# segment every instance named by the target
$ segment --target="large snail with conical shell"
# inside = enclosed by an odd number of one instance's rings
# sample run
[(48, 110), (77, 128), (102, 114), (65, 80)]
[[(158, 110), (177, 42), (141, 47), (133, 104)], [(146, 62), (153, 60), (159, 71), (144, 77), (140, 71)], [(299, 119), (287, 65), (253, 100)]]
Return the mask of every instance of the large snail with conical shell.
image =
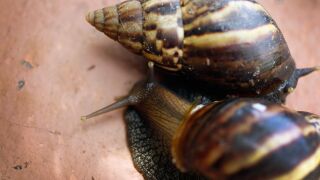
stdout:
[[(246, 98), (241, 98), (222, 101), (217, 101), (206, 104), (191, 103), (165, 88), (151, 78), (146, 82), (141, 82), (136, 85), (127, 96), (115, 103), (91, 114), (83, 117), (84, 120), (118, 108), (131, 105), (163, 141), (163, 146), (171, 152), (172, 161), (181, 172), (194, 172), (211, 179), (260, 179), (262, 174), (264, 179), (312, 179), (320, 177), (320, 133), (319, 129), (320, 117), (310, 113), (292, 111), (280, 105), (262, 99)], [(150, 162), (153, 157), (147, 155), (160, 149), (141, 147), (146, 150), (144, 158), (148, 157)], [(141, 166), (140, 172), (147, 176), (150, 163), (146, 163)], [(141, 131), (137, 129), (131, 132), (131, 136), (141, 136)], [(139, 164), (140, 159), (134, 159), (134, 163)]]
[(152, 61), (159, 67), (169, 72), (183, 76), (210, 87), (221, 90), (231, 95), (240, 96), (265, 96), (269, 98), (284, 101), (287, 94), (293, 91), (299, 78), (320, 68), (296, 69), (295, 63), (291, 55), (284, 37), (275, 22), (261, 5), (253, 0), (128, 0), (117, 5), (90, 12), (86, 17), (88, 22), (111, 38), (117, 41), (131, 51), (144, 56), (147, 60)]

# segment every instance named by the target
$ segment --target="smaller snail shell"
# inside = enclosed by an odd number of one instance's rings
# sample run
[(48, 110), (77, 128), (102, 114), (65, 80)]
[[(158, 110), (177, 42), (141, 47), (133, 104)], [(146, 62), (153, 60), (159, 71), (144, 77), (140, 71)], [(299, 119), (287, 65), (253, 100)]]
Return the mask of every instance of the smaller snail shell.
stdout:
[(173, 93), (155, 82), (139, 82), (126, 98), (90, 115), (84, 118), (88, 118), (123, 106), (132, 105), (143, 118), (158, 135), (163, 137), (164, 143), (171, 151), (173, 161), (181, 171), (195, 172), (212, 179), (259, 179), (263, 174), (266, 179), (298, 179), (314, 177), (320, 177), (320, 167), (318, 167), (320, 160), (320, 136), (319, 127), (320, 117), (310, 113), (292, 111), (278, 104), (259, 99), (240, 98), (196, 106)]
[(320, 121), (319, 116), (294, 112), (282, 106), (265, 101), (256, 99), (235, 99), (205, 106), (191, 115), (182, 124), (177, 132), (173, 141), (172, 152), (174, 158), (177, 166), (182, 170), (187, 171), (195, 171), (213, 179), (260, 179), (262, 174), (264, 179), (300, 179), (313, 176), (314, 172), (319, 171), (320, 153), (320, 139), (319, 132), (316, 126)]

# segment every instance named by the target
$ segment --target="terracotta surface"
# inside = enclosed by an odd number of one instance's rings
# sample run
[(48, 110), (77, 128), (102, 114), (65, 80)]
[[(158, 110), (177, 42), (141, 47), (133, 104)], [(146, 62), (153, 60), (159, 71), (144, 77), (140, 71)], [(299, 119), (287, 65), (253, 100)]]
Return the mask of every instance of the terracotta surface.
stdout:
[[(84, 21), (84, 16), (87, 11), (113, 4), (117, 1), (50, 0), (37, 1), (33, 0), (0, 0), (0, 157), (0, 179), (132, 179), (142, 179), (141, 175), (134, 169), (126, 144), (124, 124), (122, 117), (122, 109), (84, 123), (80, 122), (80, 116), (88, 113), (114, 101), (115, 97), (126, 94), (131, 87), (144, 73), (144, 62), (97, 31)], [(320, 19), (320, 0), (266, 0), (262, 2), (277, 21), (285, 36), (298, 66), (303, 67), (320, 65)], [(297, 90), (288, 98), (288, 106), (295, 109), (311, 111), (320, 114), (320, 72), (301, 79)]]

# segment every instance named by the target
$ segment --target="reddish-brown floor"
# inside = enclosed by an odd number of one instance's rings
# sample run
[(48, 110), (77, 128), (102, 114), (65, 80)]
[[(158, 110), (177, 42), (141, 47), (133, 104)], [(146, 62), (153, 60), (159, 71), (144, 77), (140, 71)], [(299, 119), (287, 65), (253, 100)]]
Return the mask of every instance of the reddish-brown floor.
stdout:
[[(0, 157), (0, 179), (98, 179), (142, 179), (141, 175), (134, 169), (126, 144), (124, 124), (122, 117), (122, 110), (116, 111), (84, 123), (80, 122), (80, 116), (88, 113), (114, 101), (116, 97), (126, 94), (135, 81), (141, 78), (144, 71), (144, 62), (138, 57), (133, 55), (116, 43), (109, 39), (85, 22), (84, 16), (87, 11), (113, 4), (120, 1), (82, 0), (41, 0), (0, 0)], [(320, 65), (320, 0), (264, 0), (262, 2), (276, 20), (286, 38), (298, 66), (303, 67)], [(288, 106), (295, 109), (311, 111), (320, 114), (320, 73), (316, 73), (301, 80), (297, 90), (288, 98)]]

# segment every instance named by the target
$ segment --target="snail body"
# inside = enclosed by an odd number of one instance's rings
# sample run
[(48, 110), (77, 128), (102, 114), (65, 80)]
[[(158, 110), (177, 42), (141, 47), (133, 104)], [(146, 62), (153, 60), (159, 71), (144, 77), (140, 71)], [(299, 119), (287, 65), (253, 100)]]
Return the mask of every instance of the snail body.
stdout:
[(230, 100), (213, 102), (204, 105), (190, 102), (178, 96), (155, 82), (148, 81), (136, 85), (127, 97), (103, 109), (84, 117), (86, 119), (124, 106), (131, 105), (159, 137), (163, 138), (163, 144), (171, 154), (172, 161), (181, 172), (195, 172), (211, 179), (260, 179), (262, 174), (266, 179), (298, 179), (320, 177), (320, 145), (319, 116), (308, 113), (292, 111), (280, 105), (261, 99), (238, 98)]
[(153, 62), (159, 67), (173, 74), (177, 74), (231, 94), (239, 96), (275, 96), (284, 101), (286, 95), (294, 89), (299, 78), (317, 69), (315, 68), (297, 69), (286, 42), (276, 23), (262, 6), (253, 0), (135, 0), (128, 0), (114, 6), (108, 7), (89, 13), (86, 18), (91, 24), (111, 38), (117, 41), (134, 53), (142, 55), (148, 60)]

